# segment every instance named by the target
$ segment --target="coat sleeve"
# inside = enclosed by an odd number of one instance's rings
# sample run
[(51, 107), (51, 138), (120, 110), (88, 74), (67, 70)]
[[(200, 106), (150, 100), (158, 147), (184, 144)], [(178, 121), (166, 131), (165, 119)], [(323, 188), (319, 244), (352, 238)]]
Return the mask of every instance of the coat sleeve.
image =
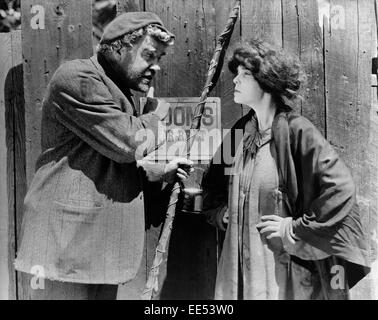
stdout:
[(68, 62), (59, 68), (50, 84), (50, 91), (57, 120), (101, 154), (119, 163), (128, 163), (136, 161), (155, 149), (158, 144), (159, 130), (162, 126), (157, 115), (152, 112), (138, 117), (133, 116), (123, 112), (120, 105), (113, 98), (109, 90), (96, 71), (83, 63)]
[(349, 170), (330, 144), (326, 140), (322, 135), (308, 120), (301, 118), (300, 127), (294, 124), (294, 128), (291, 132), (291, 141), (294, 141), (295, 157), (295, 161), (300, 165), (297, 169), (297, 177), (303, 196), (302, 202), (305, 204), (301, 216), (293, 222), (293, 230), (295, 235), (313, 245), (317, 246), (316, 234), (320, 237), (325, 236), (332, 236), (350, 213), (355, 203), (355, 186)]

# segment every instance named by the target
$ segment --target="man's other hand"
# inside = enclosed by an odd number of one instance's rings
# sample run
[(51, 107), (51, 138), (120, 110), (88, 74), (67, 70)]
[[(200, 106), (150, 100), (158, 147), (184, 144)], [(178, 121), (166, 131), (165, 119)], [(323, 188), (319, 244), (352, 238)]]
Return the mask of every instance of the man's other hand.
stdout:
[(164, 175), (164, 180), (169, 183), (173, 183), (178, 180), (177, 179), (177, 178), (182, 181), (186, 180), (189, 177), (190, 173), (194, 171), (193, 164), (194, 163), (190, 160), (185, 158), (175, 158), (172, 160), (166, 165)]

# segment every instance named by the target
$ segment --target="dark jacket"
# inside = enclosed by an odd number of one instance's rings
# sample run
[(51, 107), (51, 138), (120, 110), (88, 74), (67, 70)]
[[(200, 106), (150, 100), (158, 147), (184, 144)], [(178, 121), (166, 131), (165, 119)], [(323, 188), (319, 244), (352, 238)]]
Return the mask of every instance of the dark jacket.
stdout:
[[(346, 267), (346, 271), (350, 288), (365, 275), (369, 272), (369, 254), (368, 241), (362, 227), (360, 214), (356, 205), (355, 188), (352, 177), (348, 169), (332, 147), (310, 121), (295, 113), (282, 111), (277, 113), (272, 124), (273, 141), (275, 146), (273, 155), (277, 164), (281, 190), (286, 206), (286, 211), (294, 218), (293, 226), (295, 234), (309, 244), (339, 259)], [(213, 209), (227, 204), (228, 189), (228, 177), (224, 175), (224, 169), (231, 166), (229, 161), (226, 165), (224, 159), (218, 165), (213, 162), (204, 177), (203, 186), (205, 191), (204, 202), (204, 209), (211, 213), (217, 213)], [(236, 129), (243, 129), (253, 113), (252, 111), (237, 122), (231, 130), (231, 141), (235, 141), (235, 136)], [(219, 151), (226, 156), (226, 147), (223, 143)], [(231, 149), (235, 150), (238, 145), (237, 141)], [(222, 158), (216, 154), (217, 159)]]
[(133, 103), (129, 90), (114, 82), (100, 65), (96, 57), (90, 59), (69, 61), (61, 65), (54, 74), (48, 86), (42, 108), (42, 153), (37, 161), (36, 172), (25, 199), (25, 208), (22, 226), (21, 244), (15, 264), (17, 270), (31, 273), (34, 266), (42, 267), (45, 276), (50, 279), (86, 283), (106, 283), (113, 284), (126, 282), (134, 277), (139, 267), (142, 257), (145, 225), (142, 190), (148, 176), (150, 180), (160, 180), (163, 174), (164, 165), (146, 163), (139, 169), (136, 160), (138, 148), (144, 147), (147, 153), (156, 148), (159, 118), (153, 113), (139, 115)]

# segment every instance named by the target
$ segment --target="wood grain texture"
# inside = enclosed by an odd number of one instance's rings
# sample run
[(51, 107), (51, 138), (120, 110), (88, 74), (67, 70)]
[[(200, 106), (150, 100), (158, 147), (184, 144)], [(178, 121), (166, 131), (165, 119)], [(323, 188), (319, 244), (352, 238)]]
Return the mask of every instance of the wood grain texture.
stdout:
[[(368, 0), (354, 1), (331, 1), (331, 11), (333, 15), (329, 29), (325, 35), (326, 92), (327, 106), (326, 114), (327, 132), (327, 138), (341, 156), (351, 170), (357, 189), (357, 201), (364, 229), (369, 238), (369, 200), (367, 196), (369, 192), (369, 182), (371, 177), (367, 163), (367, 150), (366, 146), (369, 139), (371, 96), (370, 82), (371, 78), (370, 72), (371, 68), (371, 18), (374, 11), (371, 6), (372, 2)], [(367, 297), (371, 295), (370, 286), (362, 281), (352, 292), (355, 298), (363, 296)], [(345, 20), (345, 24), (341, 23)]]
[[(370, 200), (369, 223), (371, 227), (372, 240), (371, 244), (372, 254), (372, 258), (375, 259), (371, 273), (373, 290), (372, 299), (378, 299), (378, 262), (377, 258), (378, 254), (378, 178), (378, 95), (377, 76), (376, 74), (372, 76), (371, 90), (372, 102), (370, 113), (370, 124), (369, 141), (367, 146), (368, 150), (368, 162), (370, 173), (370, 191), (369, 198)], [(371, 51), (372, 57), (378, 57), (378, 52), (377, 48), (378, 44), (378, 20), (377, 22), (378, 14), (378, 0), (375, 0), (374, 6), (375, 6), (372, 28), (372, 34)]]
[[(298, 57), (300, 56), (300, 38), (299, 23), (298, 0), (282, 0), (282, 45), (283, 49)], [(302, 103), (298, 102), (300, 103), (295, 104), (295, 111), (302, 114)]]
[(299, 31), (300, 47), (299, 56), (307, 76), (307, 82), (302, 93), (304, 99), (301, 104), (301, 111), (302, 115), (308, 118), (318, 129), (324, 136), (325, 132), (325, 106), (324, 83), (323, 48), (323, 42), (321, 29), (319, 25), (318, 8), (317, 0), (311, 0), (307, 1), (297, 1), (297, 7), (299, 19)]
[(299, 55), (300, 47), (299, 48), (300, 43), (299, 30), (299, 20), (298, 11), (297, 0), (282, 0), (282, 32), (283, 36), (282, 41), (282, 47), (286, 50), (296, 55)]
[(0, 299), (17, 299), (17, 291), (16, 274), (13, 265), (17, 247), (17, 233), (16, 229), (17, 213), (17, 200), (18, 196), (17, 191), (17, 174), (21, 169), (23, 164), (22, 160), (19, 156), (18, 148), (20, 140), (19, 128), (22, 124), (19, 114), (23, 109), (22, 63), (21, 46), (21, 35), (20, 31), (4, 34), (0, 34), (0, 40), (2, 44), (0, 51), (0, 133), (0, 204), (0, 274), (1, 278), (0, 285)]
[(122, 13), (127, 12), (144, 11), (144, 0), (117, 0), (117, 14), (121, 14)]
[[(235, 103), (234, 100), (234, 87), (233, 80), (234, 76), (228, 69), (228, 61), (232, 54), (234, 48), (241, 43), (241, 25), (240, 12), (239, 17), (234, 28), (229, 47), (225, 57), (223, 68), (217, 84), (210, 95), (213, 96), (220, 97), (221, 99), (222, 128), (231, 128), (236, 121), (242, 116), (242, 106)], [(214, 2), (215, 18), (215, 37), (219, 36), (223, 30), (230, 13), (236, 2), (228, 0), (219, 0)]]
[(13, 89), (11, 93), (14, 116), (13, 121), (14, 164), (13, 171), (15, 188), (14, 199), (14, 213), (10, 224), (11, 228), (9, 237), (11, 242), (10, 253), (12, 260), (10, 266), (10, 270), (12, 270), (12, 282), (16, 276), (13, 264), (13, 258), (15, 258), (17, 249), (18, 248), (23, 209), (23, 203), (26, 192), (26, 161), (25, 138), (25, 107), (23, 79), (22, 50), (21, 31), (16, 31), (11, 33), (12, 41), (12, 67)]
[(12, 81), (11, 76), (12, 62), (11, 39), (11, 34), (5, 33), (0, 35), (1, 46), (0, 51), (0, 178), (0, 246), (0, 300), (6, 300), (10, 298), (11, 282), (11, 272), (9, 265), (11, 259), (11, 255), (9, 251), (11, 230), (10, 218), (14, 212), (14, 184), (13, 167), (14, 163), (13, 120), (14, 115), (10, 106), (10, 102), (7, 98), (7, 91), (12, 90)]
[[(269, 43), (277, 48), (281, 48), (283, 43), (282, 26), (282, 5), (281, 0), (256, 0), (252, 1), (242, 1), (242, 17), (241, 15), (242, 23), (242, 41), (247, 41), (252, 38), (258, 38)], [(249, 111), (249, 107), (243, 107), (243, 114), (245, 114)]]
[[(216, 18), (215, 1), (206, 1), (198, 0), (190, 1), (176, 0), (152, 1), (146, 0), (145, 5), (146, 11), (156, 12), (167, 28), (176, 35), (175, 44), (168, 51), (162, 62), (162, 70), (157, 75), (154, 85), (156, 89), (156, 96), (177, 97), (195, 97), (200, 96), (205, 80), (209, 62), (212, 56), (215, 47), (216, 27)], [(208, 299), (213, 296), (216, 271), (216, 245), (215, 230), (205, 223), (201, 217), (194, 216), (189, 218), (178, 212), (175, 219), (169, 250), (165, 265), (161, 267), (159, 281), (161, 290), (156, 299)], [(157, 237), (150, 233), (149, 243), (156, 243)], [(196, 252), (198, 259), (194, 264), (192, 254), (182, 254)], [(192, 237), (187, 236), (190, 229)], [(153, 259), (148, 259), (149, 266)], [(202, 165), (198, 165), (199, 171)]]
[[(64, 61), (79, 58), (87, 58), (92, 55), (93, 50), (92, 43), (92, 2), (88, 0), (81, 1), (67, 0), (26, 0), (21, 2), (22, 24), (22, 38), (23, 70), (25, 105), (25, 139), (26, 161), (26, 184), (30, 184), (34, 174), (35, 163), (41, 151), (40, 140), (41, 110), (42, 102), (48, 82), (59, 65)], [(30, 299), (29, 283), (22, 273), (18, 273), (18, 294), (20, 299)], [(38, 25), (34, 22), (36, 14), (35, 5), (40, 5), (44, 10), (44, 29), (41, 19)], [(17, 215), (17, 230), (22, 219), (21, 210)], [(23, 174), (21, 170), (20, 177), (21, 182)], [(24, 190), (20, 190), (20, 198)], [(22, 150), (22, 143), (18, 147)], [(22, 128), (20, 134), (22, 138)]]
[[(43, 98), (47, 84), (56, 69), (63, 61), (78, 58), (88, 58), (92, 53), (92, 38), (91, 1), (87, 0), (78, 2), (73, 0), (55, 0), (51, 1), (41, 0), (24, 0), (21, 6), (22, 16), (24, 71), (26, 108), (26, 145), (27, 161), (26, 165), (27, 173), (27, 181), (29, 185), (34, 173), (34, 168), (36, 160), (40, 152), (40, 133), (41, 107)], [(33, 29), (31, 26), (32, 20), (35, 15), (30, 9), (35, 5), (41, 5), (45, 11), (45, 29)]]
[[(373, 155), (378, 151), (368, 147), (369, 138), (371, 137), (371, 130), (374, 125), (371, 121), (371, 110), (372, 106), (371, 85), (371, 73), (366, 71), (372, 69), (372, 48), (373, 38), (372, 29), (374, 22), (374, 3), (370, 0), (358, 0), (358, 39), (357, 37), (358, 44), (357, 61), (358, 65), (357, 84), (357, 88), (356, 115), (358, 123), (355, 150), (355, 158), (357, 162), (357, 172), (354, 173), (358, 176), (357, 183), (357, 200), (360, 211), (363, 218), (363, 225), (370, 241), (371, 253), (371, 261), (377, 260), (376, 249), (376, 244), (374, 240), (374, 235), (377, 231), (377, 224), (373, 222), (377, 220), (377, 212), (372, 207), (374, 206), (373, 202), (376, 202), (377, 193), (372, 193), (371, 190), (378, 180), (373, 181), (374, 175), (369, 164), (370, 151)], [(371, 299), (374, 290), (372, 280), (377, 275), (371, 274), (359, 282), (352, 292), (354, 299)]]

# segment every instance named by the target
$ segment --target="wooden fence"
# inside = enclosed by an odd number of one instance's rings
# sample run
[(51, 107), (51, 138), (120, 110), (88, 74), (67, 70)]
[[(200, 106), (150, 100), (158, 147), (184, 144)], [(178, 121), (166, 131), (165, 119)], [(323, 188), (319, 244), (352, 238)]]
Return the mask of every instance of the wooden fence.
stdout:
[[(302, 94), (304, 98), (298, 110), (315, 124), (341, 155), (351, 170), (357, 186), (358, 204), (364, 219), (364, 226), (372, 241), (372, 260), (376, 256), (378, 199), (378, 137), (377, 88), (376, 75), (372, 75), (372, 58), (377, 56), (377, 5), (375, 0), (242, 0), (241, 17), (234, 31), (231, 46), (255, 36), (285, 48), (299, 56), (308, 74), (308, 83)], [(20, 274), (14, 272), (13, 263), (22, 217), (22, 202), (28, 185), (33, 177), (35, 161), (40, 151), (40, 108), (47, 83), (60, 63), (65, 60), (89, 57), (93, 51), (91, 20), (91, 1), (57, 0), (22, 0), (22, 39), (19, 31), (0, 35), (0, 152), (0, 298), (27, 299), (29, 286)], [(117, 11), (155, 11), (176, 36), (176, 42), (162, 62), (162, 69), (154, 83), (156, 95), (163, 97), (187, 97), (199, 95), (203, 85), (207, 68), (213, 52), (216, 36), (221, 32), (233, 4), (231, 0), (118, 0)], [(219, 245), (222, 234), (217, 234), (201, 216), (177, 215), (168, 254), (160, 276), (161, 289), (158, 299), (211, 299), (213, 294)], [(212, 95), (222, 98), (222, 128), (230, 128), (234, 122), (244, 114), (243, 106), (234, 105), (232, 77), (226, 66)], [(137, 291), (142, 289), (154, 252), (161, 226), (151, 226), (146, 235), (146, 247), (144, 261), (136, 280)], [(353, 298), (378, 298), (373, 291), (378, 287), (373, 281), (378, 275), (373, 273), (352, 290)], [(120, 286), (119, 299), (127, 298), (127, 290)]]

